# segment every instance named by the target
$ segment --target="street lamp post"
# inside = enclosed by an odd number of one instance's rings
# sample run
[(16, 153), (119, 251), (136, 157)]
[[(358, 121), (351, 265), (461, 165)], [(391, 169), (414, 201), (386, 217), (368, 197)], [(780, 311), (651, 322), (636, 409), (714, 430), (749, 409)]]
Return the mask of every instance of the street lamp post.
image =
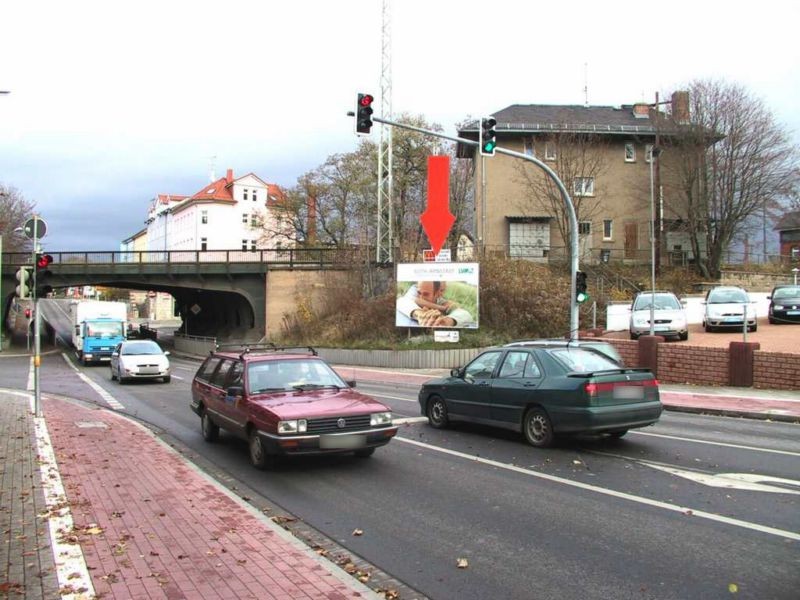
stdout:
[(650, 234), (651, 256), (651, 292), (650, 315), (649, 321), (650, 325), (649, 333), (651, 336), (655, 335), (655, 314), (654, 310), (656, 267), (656, 249), (655, 245), (656, 229), (655, 195), (654, 184), (654, 163), (661, 152), (661, 149), (654, 145), (651, 150), (650, 155), (650, 205), (651, 221)]

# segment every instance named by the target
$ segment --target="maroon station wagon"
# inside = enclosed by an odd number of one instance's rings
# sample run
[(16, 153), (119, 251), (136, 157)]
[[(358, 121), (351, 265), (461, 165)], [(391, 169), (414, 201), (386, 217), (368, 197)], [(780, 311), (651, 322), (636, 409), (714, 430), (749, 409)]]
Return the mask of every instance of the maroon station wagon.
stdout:
[(347, 383), (311, 348), (282, 348), (269, 344), (253, 345), (222, 345), (206, 359), (193, 379), (191, 409), (200, 416), (203, 438), (210, 443), (217, 439), (221, 428), (248, 441), (251, 463), (261, 469), (272, 465), (277, 456), (353, 452), (360, 457), (370, 457), (377, 447), (387, 444), (398, 431), (392, 422), (391, 408), (353, 389), (355, 382)]

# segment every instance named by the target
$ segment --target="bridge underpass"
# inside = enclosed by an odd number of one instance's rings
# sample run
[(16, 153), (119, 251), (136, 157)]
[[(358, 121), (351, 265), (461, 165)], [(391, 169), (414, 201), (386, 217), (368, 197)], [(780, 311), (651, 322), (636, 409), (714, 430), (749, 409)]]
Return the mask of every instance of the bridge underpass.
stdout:
[[(219, 340), (256, 341), (279, 331), (283, 314), (291, 312), (298, 294), (314, 294), (314, 287), (324, 288), (324, 274), (333, 269), (338, 271), (352, 269), (353, 263), (346, 265), (340, 251), (332, 253), (330, 249), (294, 249), (278, 251), (206, 251), (71, 253), (48, 253), (54, 258), (44, 283), (57, 289), (87, 285), (170, 293), (174, 298), (182, 323), (178, 331), (186, 335), (215, 337)], [(30, 265), (31, 254), (3, 254), (1, 291), (3, 324), (14, 300), (15, 272), (21, 265)]]

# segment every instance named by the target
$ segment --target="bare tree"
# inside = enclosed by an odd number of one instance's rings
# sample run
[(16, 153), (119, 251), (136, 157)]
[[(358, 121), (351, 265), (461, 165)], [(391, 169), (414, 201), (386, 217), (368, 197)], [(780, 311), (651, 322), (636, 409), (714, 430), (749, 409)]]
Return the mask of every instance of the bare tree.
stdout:
[(28, 252), (32, 250), (32, 242), (21, 232), (14, 230), (22, 226), (32, 216), (35, 208), (35, 203), (26, 199), (20, 191), (13, 187), (0, 183), (0, 233), (3, 239), (3, 253), (20, 252)]
[(670, 207), (686, 225), (698, 271), (704, 278), (718, 278), (723, 257), (731, 242), (746, 229), (749, 219), (780, 203), (797, 197), (800, 181), (797, 148), (790, 141), (786, 129), (777, 123), (762, 101), (751, 94), (740, 85), (710, 80), (700, 80), (689, 84), (690, 104), (690, 121), (672, 141), (678, 151), (678, 159), (670, 162), (675, 171), (673, 177), (674, 195), (678, 200)]
[[(537, 140), (543, 155), (548, 144), (548, 151), (555, 152), (555, 158), (549, 164), (567, 188), (571, 196), (578, 221), (591, 221), (599, 212), (599, 204), (596, 198), (590, 195), (583, 195), (574, 193), (573, 185), (576, 180), (591, 178), (595, 181), (605, 173), (608, 167), (606, 156), (609, 141), (597, 135), (565, 131)], [(525, 190), (525, 195), (518, 203), (518, 209), (526, 216), (548, 216), (555, 221), (560, 235), (567, 248), (571, 245), (571, 229), (566, 207), (561, 193), (551, 178), (535, 165), (519, 161), (514, 164), (517, 175), (516, 180)]]

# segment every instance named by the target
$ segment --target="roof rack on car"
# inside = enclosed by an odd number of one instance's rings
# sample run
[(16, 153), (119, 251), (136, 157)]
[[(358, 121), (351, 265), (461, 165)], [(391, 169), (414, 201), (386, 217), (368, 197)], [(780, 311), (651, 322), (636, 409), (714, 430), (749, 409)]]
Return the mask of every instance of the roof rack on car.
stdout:
[(239, 359), (248, 354), (276, 352), (285, 352), (289, 350), (301, 349), (306, 350), (314, 356), (318, 355), (316, 349), (310, 346), (277, 346), (273, 343), (268, 342), (264, 343), (255, 343), (251, 344), (243, 343), (216, 344), (216, 350), (240, 351)]

